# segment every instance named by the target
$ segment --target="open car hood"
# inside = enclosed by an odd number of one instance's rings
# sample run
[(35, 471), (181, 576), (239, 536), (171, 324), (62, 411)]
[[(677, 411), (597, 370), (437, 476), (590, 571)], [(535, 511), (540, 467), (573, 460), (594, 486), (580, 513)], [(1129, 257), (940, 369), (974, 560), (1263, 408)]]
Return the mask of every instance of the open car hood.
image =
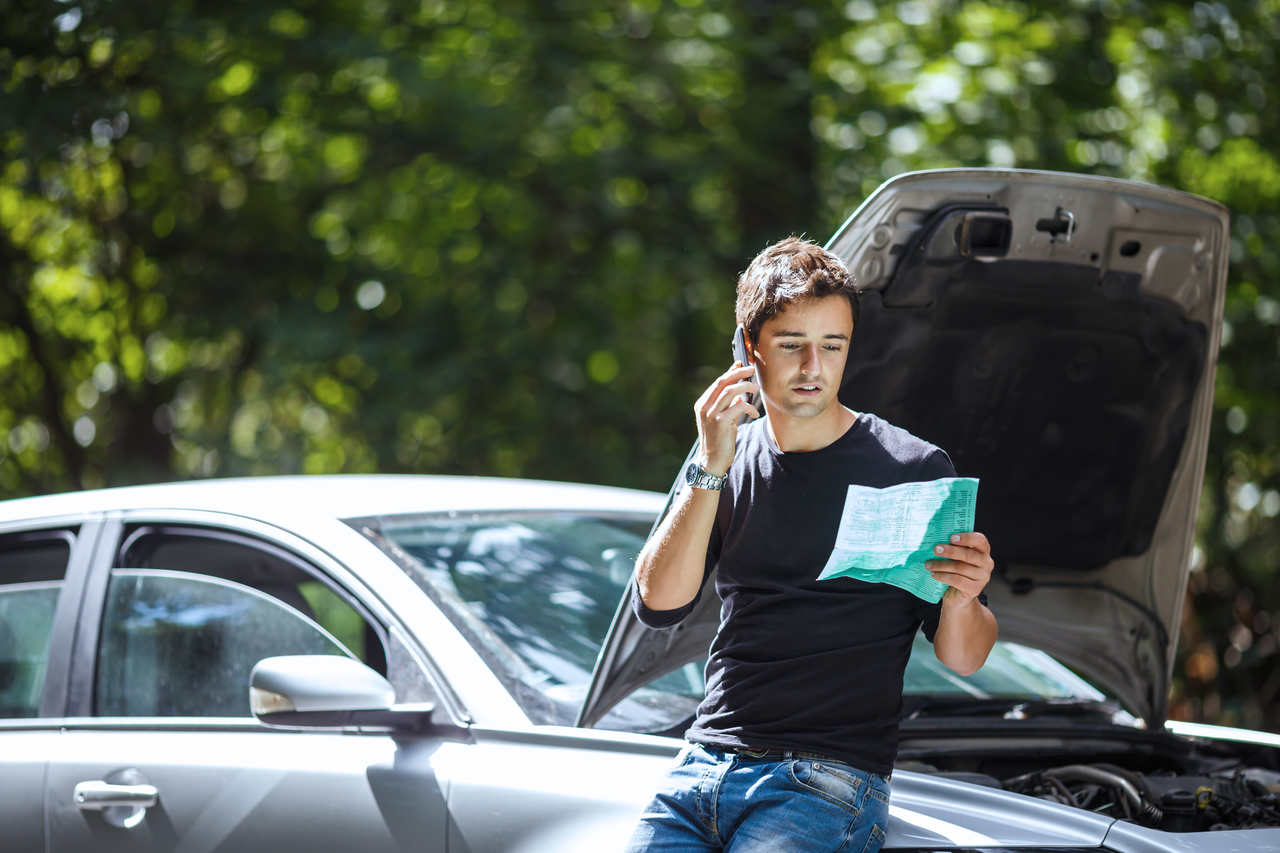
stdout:
[[(854, 212), (827, 245), (846, 262), (861, 293), (861, 310), (840, 395), (847, 407), (877, 414), (948, 451), (960, 475), (980, 478), (975, 527), (989, 536), (997, 568), (986, 591), (1003, 639), (1042, 649), (1096, 683), (1155, 728), (1163, 723), (1203, 476), (1228, 263), (1228, 211), (1217, 203), (1185, 193), (1124, 180), (1030, 170), (960, 169), (908, 173), (885, 182)], [(629, 692), (677, 666), (704, 657), (719, 620), (719, 597), (705, 594), (693, 615), (675, 629), (649, 630), (622, 600), (602, 650), (582, 709), (581, 724), (591, 726)]]

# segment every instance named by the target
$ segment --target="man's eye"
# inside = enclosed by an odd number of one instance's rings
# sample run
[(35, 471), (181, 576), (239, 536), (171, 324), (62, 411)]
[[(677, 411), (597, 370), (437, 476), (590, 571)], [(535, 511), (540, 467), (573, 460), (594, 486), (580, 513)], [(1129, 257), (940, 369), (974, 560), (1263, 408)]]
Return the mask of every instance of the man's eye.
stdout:
[(788, 344), (782, 344), (781, 347), (784, 350), (794, 350), (799, 349), (799, 345), (787, 343)]
[(841, 350), (841, 345), (826, 345), (825, 347), (828, 351), (837, 352)]

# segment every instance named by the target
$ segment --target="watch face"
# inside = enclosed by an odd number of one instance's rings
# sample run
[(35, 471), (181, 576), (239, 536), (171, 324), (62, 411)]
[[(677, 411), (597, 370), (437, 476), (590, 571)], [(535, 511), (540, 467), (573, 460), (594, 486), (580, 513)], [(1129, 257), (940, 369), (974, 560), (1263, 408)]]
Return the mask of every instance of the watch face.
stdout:
[(692, 462), (686, 466), (685, 473), (685, 477), (686, 483), (692, 485), (697, 478), (697, 464)]

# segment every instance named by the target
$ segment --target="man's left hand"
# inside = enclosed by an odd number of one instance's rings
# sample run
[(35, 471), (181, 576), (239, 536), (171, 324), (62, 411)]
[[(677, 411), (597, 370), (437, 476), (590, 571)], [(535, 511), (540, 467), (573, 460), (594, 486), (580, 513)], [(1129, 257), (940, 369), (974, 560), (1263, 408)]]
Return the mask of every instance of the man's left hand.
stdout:
[(994, 564), (990, 554), (990, 545), (985, 535), (979, 532), (958, 533), (951, 537), (951, 544), (935, 546), (934, 552), (938, 558), (927, 561), (926, 566), (934, 578), (948, 585), (945, 597), (955, 604), (965, 604), (976, 597), (989, 582)]

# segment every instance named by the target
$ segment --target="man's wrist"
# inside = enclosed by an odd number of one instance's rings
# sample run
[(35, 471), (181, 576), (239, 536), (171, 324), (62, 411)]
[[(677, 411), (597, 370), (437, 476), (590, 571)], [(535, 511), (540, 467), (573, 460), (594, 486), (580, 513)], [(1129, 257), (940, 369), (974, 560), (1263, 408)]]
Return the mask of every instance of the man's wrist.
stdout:
[(981, 606), (981, 602), (976, 595), (967, 597), (961, 592), (954, 587), (948, 587), (944, 594), (942, 602), (942, 606), (944, 610), (956, 611), (963, 611), (967, 609), (972, 605), (976, 605)]
[(702, 455), (698, 455), (693, 461), (703, 470), (709, 474), (716, 477), (722, 477), (726, 475), (731, 464), (731, 460), (727, 462), (718, 461), (712, 461)]

